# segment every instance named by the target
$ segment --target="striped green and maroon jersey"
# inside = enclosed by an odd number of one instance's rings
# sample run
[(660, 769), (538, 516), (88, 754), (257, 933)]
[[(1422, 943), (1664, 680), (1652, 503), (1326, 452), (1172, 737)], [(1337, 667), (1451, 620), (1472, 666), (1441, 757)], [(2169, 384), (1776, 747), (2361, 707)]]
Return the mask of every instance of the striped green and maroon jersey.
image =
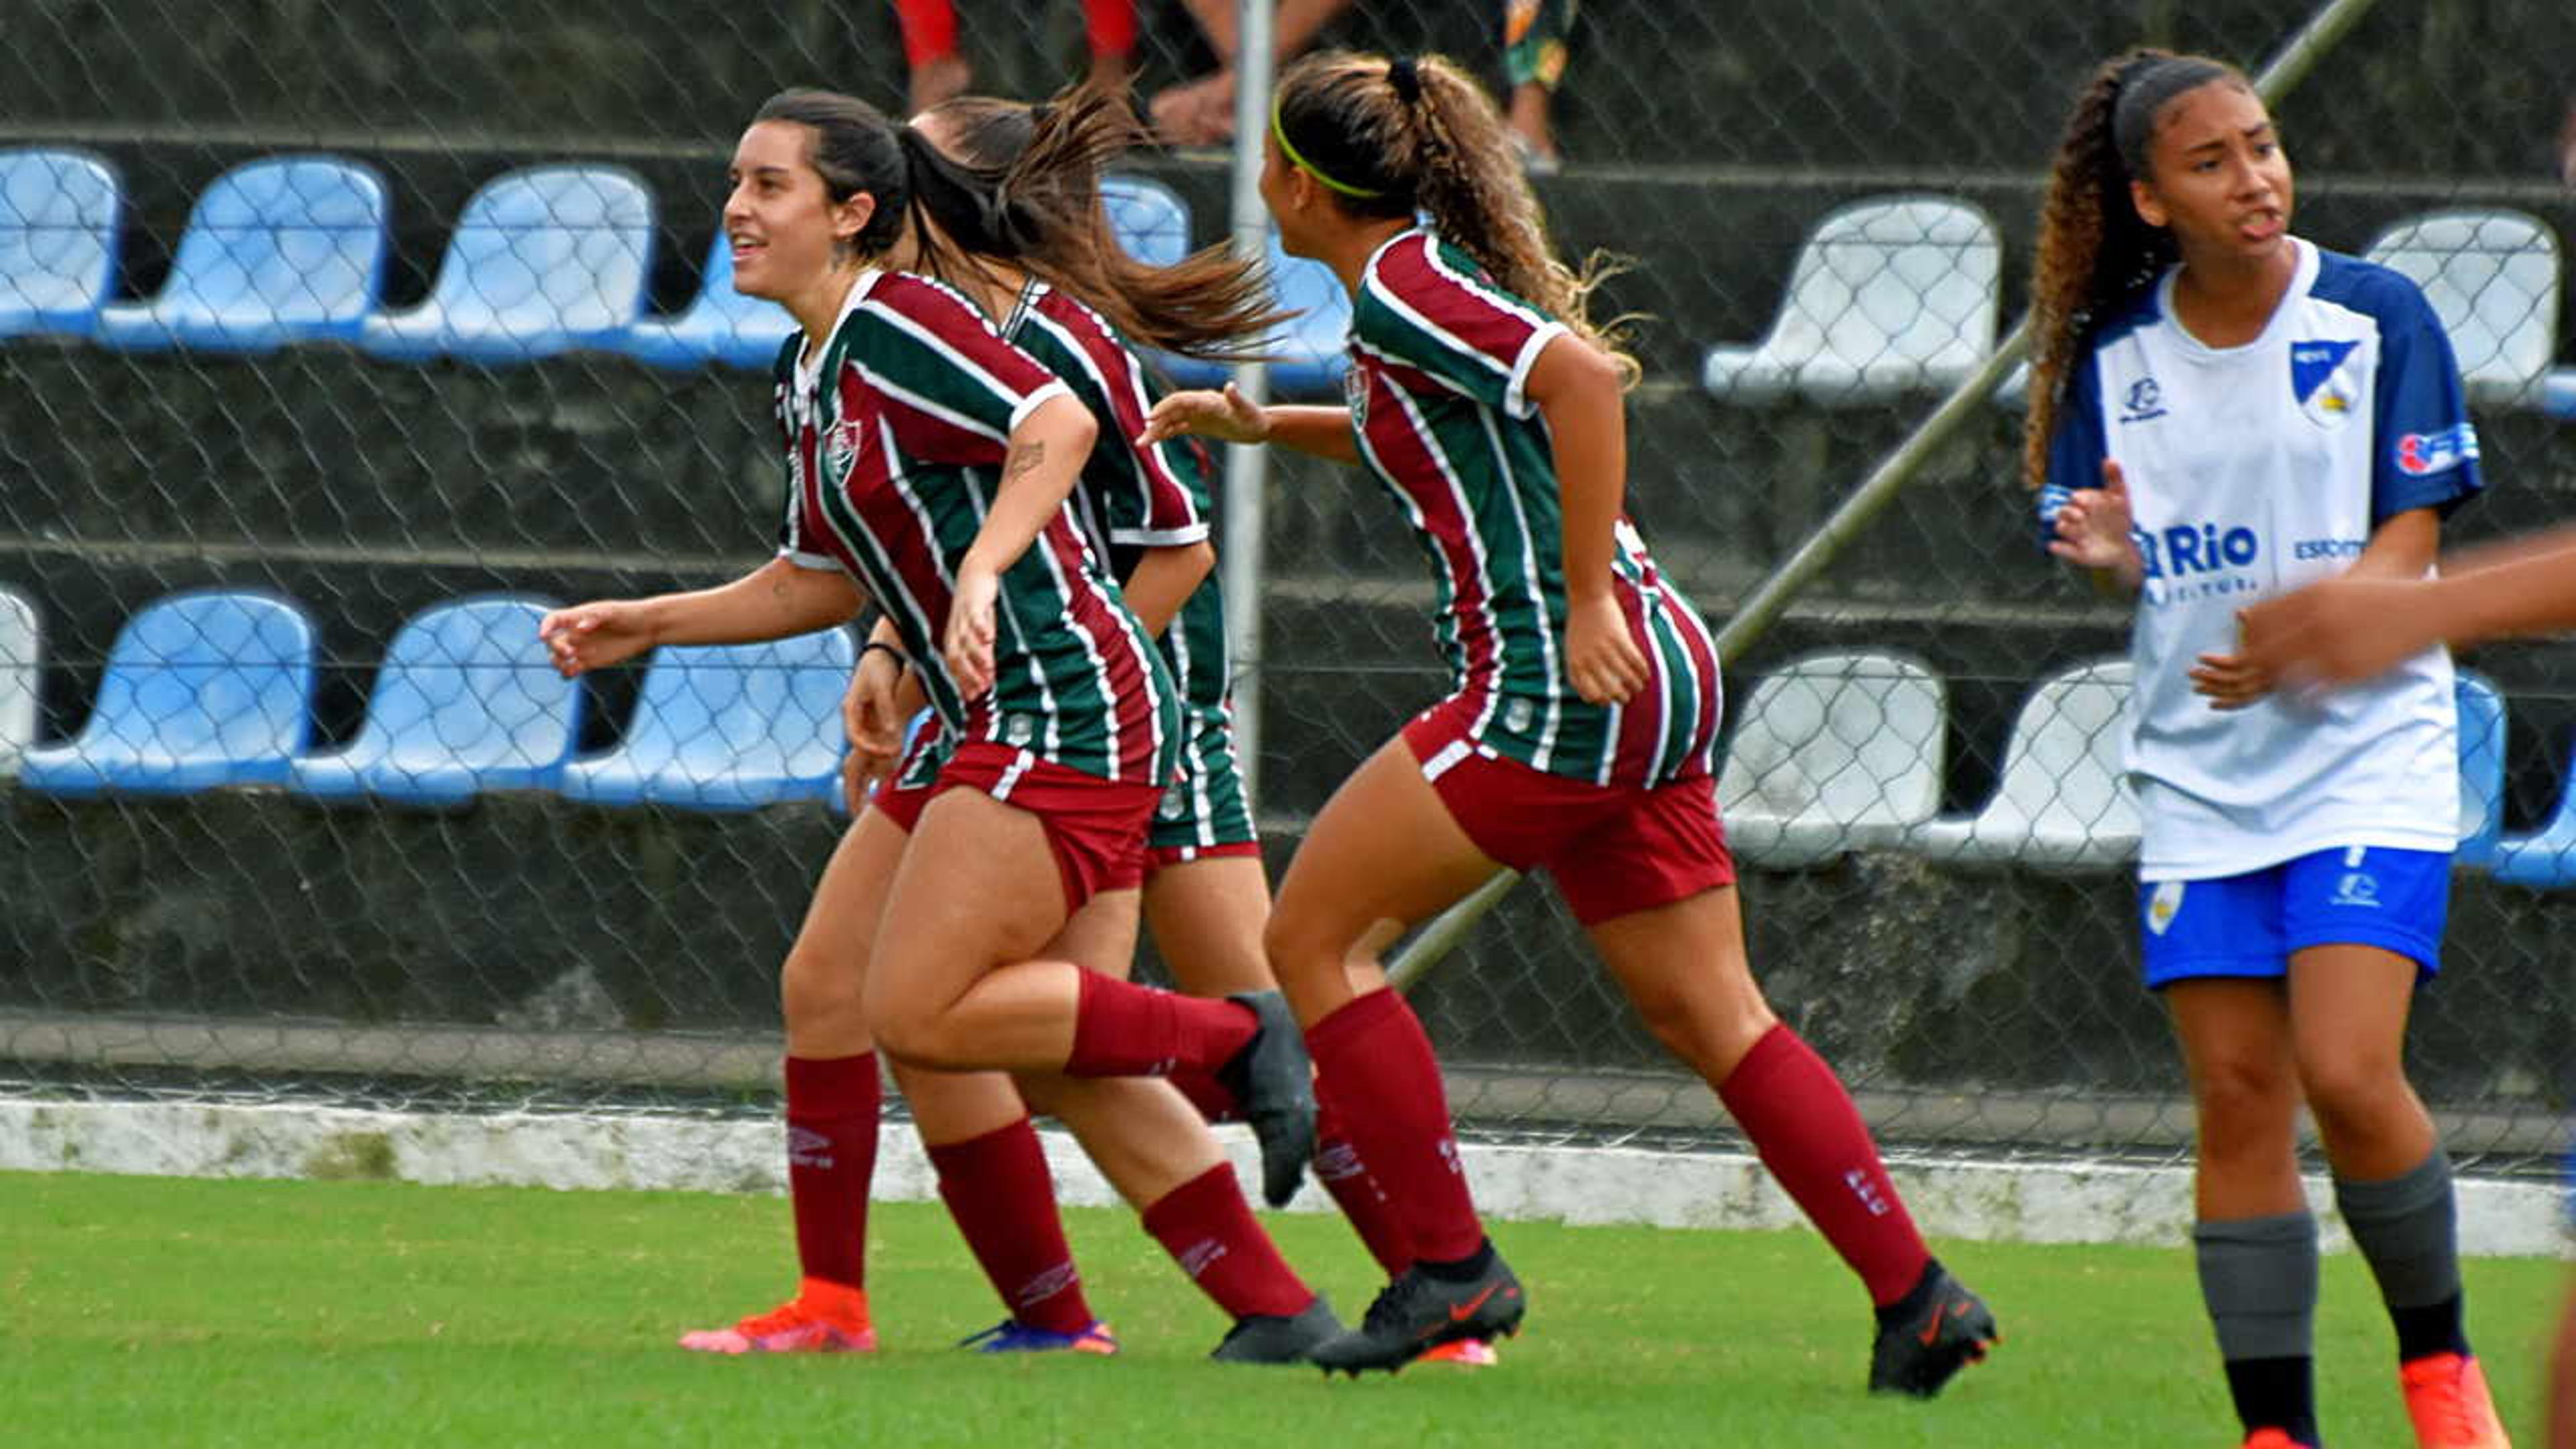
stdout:
[(1624, 705), (1594, 706), (1583, 701), (1566, 674), (1561, 500), (1547, 424), (1525, 392), (1531, 368), (1564, 325), (1498, 286), (1469, 255), (1417, 227), (1390, 240), (1367, 261), (1354, 305), (1347, 390), (1360, 452), (1406, 511), (1435, 573), (1441, 607), (1434, 630), (1459, 694), (1479, 702), (1475, 737), (1484, 748), (1550, 773), (1608, 784), (1656, 785), (1707, 773), (1723, 703), (1713, 640), (1695, 606), (1661, 576), (1634, 526), (1622, 516), (1615, 529), (1612, 578), (1634, 638), (1650, 664), (1651, 683)]
[(787, 448), (787, 491), (780, 553), (802, 567), (844, 569), (887, 611), (923, 676), (932, 708), (955, 740), (999, 742), (1104, 779), (1161, 785), (1170, 773), (1178, 721), (1173, 691), (1155, 650), (1086, 541), (1069, 501), (1003, 576), (996, 605), (995, 685), (981, 696), (963, 696), (941, 653), (954, 575), (997, 495), (1011, 427), (1066, 386), (1028, 356), (1001, 340), (966, 299), (935, 283), (902, 273), (869, 271), (854, 283), (834, 332), (810, 371), (800, 364), (801, 336), (781, 348), (776, 405)]
[[(1077, 502), (1096, 549), (1111, 562), (1114, 577), (1127, 578), (1144, 549), (1187, 545), (1209, 538), (1212, 509), (1209, 456), (1197, 439), (1182, 437), (1147, 446), (1137, 443), (1149, 411), (1162, 394), (1123, 335), (1093, 309), (1043, 282), (1032, 281), (1000, 330), (1005, 339), (1028, 353), (1066, 383), (1094, 414), (1101, 432), (1077, 490)], [(1212, 569), (1157, 641), (1188, 709), (1194, 716), (1227, 708), (1229, 673), (1219, 575)]]

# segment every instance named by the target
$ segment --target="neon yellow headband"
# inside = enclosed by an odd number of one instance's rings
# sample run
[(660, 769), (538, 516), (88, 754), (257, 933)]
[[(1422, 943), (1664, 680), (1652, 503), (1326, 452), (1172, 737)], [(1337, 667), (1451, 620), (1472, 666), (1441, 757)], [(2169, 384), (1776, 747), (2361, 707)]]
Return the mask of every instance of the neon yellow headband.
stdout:
[(1357, 199), (1375, 199), (1386, 195), (1383, 190), (1355, 186), (1329, 176), (1298, 152), (1285, 133), (1280, 102), (1274, 99), (1270, 130), (1283, 155), (1294, 165), (1334, 192)]

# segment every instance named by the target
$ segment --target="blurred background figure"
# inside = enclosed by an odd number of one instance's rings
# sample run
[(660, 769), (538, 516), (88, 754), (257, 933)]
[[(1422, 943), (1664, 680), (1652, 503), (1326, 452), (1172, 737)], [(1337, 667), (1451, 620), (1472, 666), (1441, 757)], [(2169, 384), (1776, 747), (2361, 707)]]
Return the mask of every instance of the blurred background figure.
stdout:
[(1550, 115), (1552, 98), (1564, 74), (1569, 57), (1567, 38), (1574, 22), (1579, 0), (1506, 0), (1504, 37), (1506, 60), (1508, 122), (1527, 169), (1538, 174), (1556, 171), (1561, 159), (1552, 131)]

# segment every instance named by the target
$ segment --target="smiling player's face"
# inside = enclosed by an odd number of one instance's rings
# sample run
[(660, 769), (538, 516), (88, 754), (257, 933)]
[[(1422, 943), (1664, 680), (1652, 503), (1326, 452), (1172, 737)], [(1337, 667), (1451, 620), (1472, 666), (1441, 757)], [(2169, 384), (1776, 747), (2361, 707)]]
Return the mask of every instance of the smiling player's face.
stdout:
[(836, 207), (811, 159), (812, 128), (792, 121), (761, 121), (750, 127), (740, 139), (729, 172), (732, 186), (722, 217), (730, 247), (737, 292), (785, 302), (815, 283), (832, 265), (836, 237), (854, 203), (866, 205), (864, 193)]
[(2170, 230), (2185, 258), (2264, 260), (2285, 248), (2292, 205), (2291, 167), (2261, 101), (2239, 82), (2218, 79), (2168, 100), (2157, 118), (2148, 156), (2152, 180), (2132, 181), (2132, 198), (2142, 219)]

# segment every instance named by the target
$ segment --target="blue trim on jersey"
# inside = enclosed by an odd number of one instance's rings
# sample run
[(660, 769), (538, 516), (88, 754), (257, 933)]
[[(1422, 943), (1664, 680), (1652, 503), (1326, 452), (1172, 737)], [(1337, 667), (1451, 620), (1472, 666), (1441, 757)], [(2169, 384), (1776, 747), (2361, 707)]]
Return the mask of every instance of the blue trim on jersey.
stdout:
[(2310, 295), (2370, 317), (2378, 327), (2380, 346), (2374, 401), (2373, 527), (2400, 512), (2430, 507), (2446, 516), (2484, 487), (2475, 432), (2450, 340), (2428, 300), (2411, 280), (2390, 268), (2319, 248), (2319, 270)]
[(2353, 944), (2379, 947), (2415, 960), (2424, 979), (2439, 972), (2439, 948), (2446, 920), (2452, 857), (2448, 852), (2337, 846), (2241, 875), (2189, 881), (2141, 882), (2138, 895), (2145, 983), (2151, 990), (2200, 977), (2276, 979), (2286, 975), (2289, 955), (2315, 946)]

